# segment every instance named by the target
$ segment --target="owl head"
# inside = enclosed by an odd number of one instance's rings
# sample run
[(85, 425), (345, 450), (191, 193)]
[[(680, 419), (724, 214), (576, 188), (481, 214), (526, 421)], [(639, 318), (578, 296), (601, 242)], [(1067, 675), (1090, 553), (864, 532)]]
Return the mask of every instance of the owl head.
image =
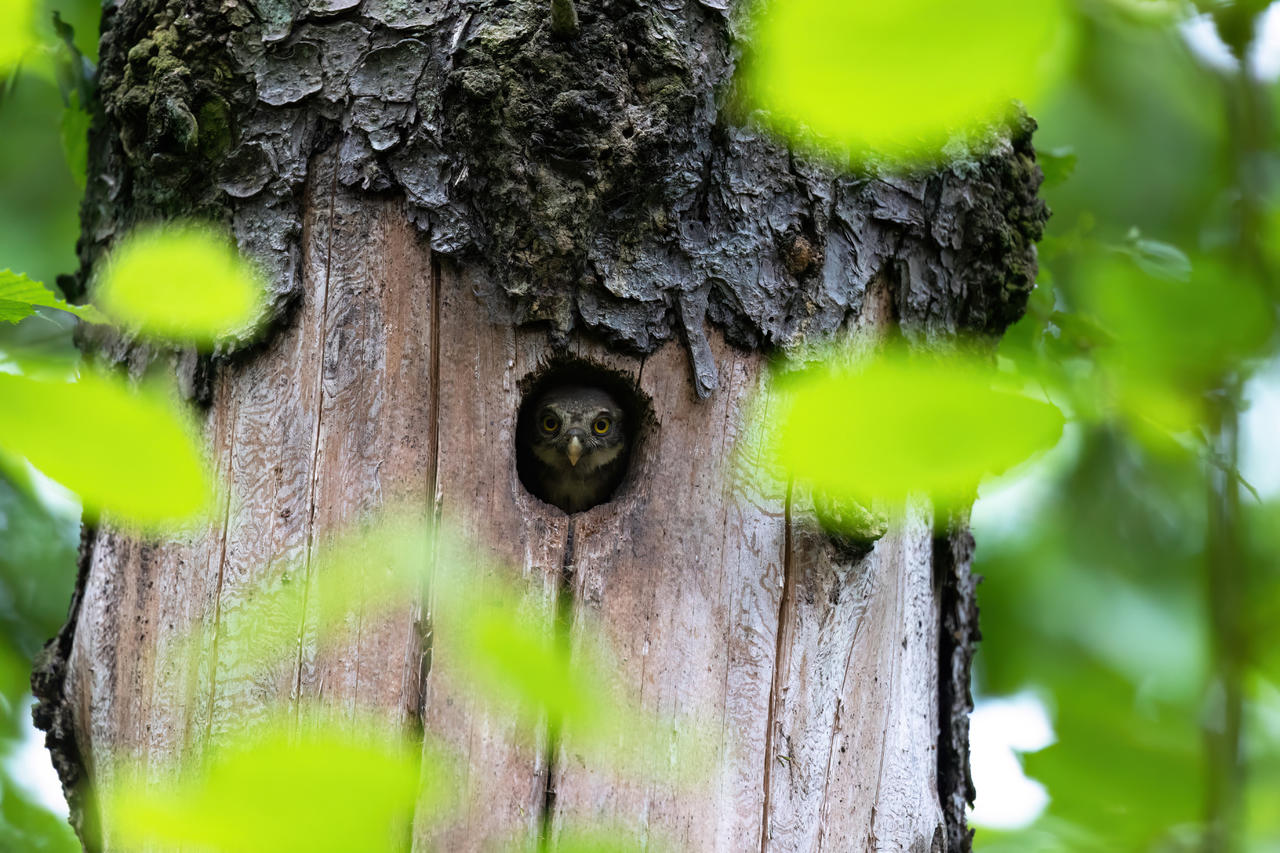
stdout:
[(612, 395), (600, 388), (575, 385), (566, 385), (552, 389), (540, 397), (534, 406), (527, 430), (526, 440), (534, 457), (548, 468), (579, 478), (588, 477), (619, 462), (627, 446), (625, 412)]

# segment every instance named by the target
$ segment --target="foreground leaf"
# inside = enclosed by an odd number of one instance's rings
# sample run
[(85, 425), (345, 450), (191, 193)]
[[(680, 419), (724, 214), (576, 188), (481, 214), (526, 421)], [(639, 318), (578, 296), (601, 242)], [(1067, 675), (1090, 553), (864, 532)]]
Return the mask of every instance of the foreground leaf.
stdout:
[(108, 315), (146, 334), (174, 340), (209, 345), (222, 338), (249, 336), (264, 307), (264, 289), (254, 268), (241, 258), (231, 240), (207, 228), (188, 223), (144, 228), (134, 232), (111, 254), (95, 298)]
[(1068, 30), (1069, 18), (1058, 0), (983, 0), (959, 4), (940, 0), (900, 0), (890, 3), (852, 3), (845, 0), (774, 0), (765, 4), (757, 18), (747, 79), (750, 95), (778, 131), (803, 137), (809, 130), (840, 149), (869, 150), (892, 159), (937, 159), (951, 136), (1003, 118), (1013, 99), (1037, 96), (1056, 75), (1054, 48)]
[(878, 499), (898, 501), (913, 493), (927, 493), (943, 506), (968, 502), (983, 475), (1000, 473), (1058, 442), (1065, 419), (1054, 406), (1013, 392), (993, 389), (990, 372), (964, 359), (934, 359), (891, 352), (859, 367), (807, 372), (780, 383), (782, 409), (770, 424), (776, 461), (791, 475), (832, 496), (865, 503)]
[(36, 4), (30, 0), (0, 0), (0, 22), (4, 22), (0, 29), (0, 77), (9, 74), (22, 60), (24, 56), (37, 42), (34, 26)]
[(90, 374), (73, 383), (38, 381), (27, 377), (0, 374), (0, 450), (26, 458), (45, 474), (80, 495), (87, 512), (104, 509), (126, 520), (144, 524), (179, 521), (194, 516), (208, 504), (209, 486), (195, 440), (169, 401), (158, 395), (132, 392), (120, 382)]
[(48, 307), (68, 312), (88, 322), (99, 323), (107, 322), (107, 318), (92, 306), (71, 305), (51, 291), (42, 283), (32, 280), (23, 274), (0, 269), (0, 322), (16, 323), (35, 313), (35, 308)]
[(107, 805), (118, 843), (125, 847), (194, 845), (218, 853), (350, 851), (406, 850), (416, 802), (421, 815), (446, 809), (455, 785), (448, 762), (429, 745), (424, 759), (422, 746), (380, 720), (309, 723), (300, 735), (289, 718), (214, 746), (203, 765), (180, 767), (172, 779), (118, 785)]

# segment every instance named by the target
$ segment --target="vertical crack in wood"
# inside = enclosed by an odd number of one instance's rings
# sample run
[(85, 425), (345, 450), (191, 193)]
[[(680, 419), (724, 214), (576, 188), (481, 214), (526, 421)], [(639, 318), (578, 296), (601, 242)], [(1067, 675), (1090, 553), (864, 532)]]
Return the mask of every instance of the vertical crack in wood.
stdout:
[(295, 663), (294, 710), (295, 724), (299, 717), (301, 706), (302, 678), (303, 668), (302, 661), (312, 575), (320, 445), (324, 406), (325, 345), (327, 337), (328, 303), (330, 291), (334, 233), (335, 229), (338, 162), (338, 153), (335, 147), (332, 159), (327, 225), (323, 290), (319, 303), (319, 362), (316, 366), (315, 393), (315, 427), (313, 432), (312, 463), (309, 499), (309, 513), (303, 584), (303, 598), (298, 627), (297, 655)]
[[(570, 653), (572, 622), (574, 609), (575, 551), (575, 519), (571, 516), (568, 521), (566, 541), (555, 604), (555, 613), (553, 627), (553, 641), (556, 653), (567, 658)], [(546, 774), (543, 801), (539, 819), (539, 834), (538, 847), (539, 853), (547, 853), (551, 848), (554, 812), (556, 797), (555, 784), (563, 721), (548, 715), (544, 766)]]
[(775, 720), (781, 700), (782, 684), (787, 675), (792, 617), (792, 600), (794, 596), (793, 557), (793, 479), (788, 479), (784, 508), (784, 542), (782, 592), (780, 598), (776, 632), (775, 661), (769, 697), (765, 738), (763, 778), (763, 797), (760, 846), (762, 853), (767, 849), (770, 833), (771, 787), (772, 768), (774, 761), (774, 737), (776, 724)]
[(933, 539), (934, 579), (940, 606), (939, 635), (939, 720), (937, 780), (939, 798), (946, 825), (946, 850), (950, 853), (968, 853), (972, 848), (973, 831), (966, 826), (966, 805), (973, 803), (975, 792), (969, 761), (969, 715), (973, 707), (970, 684), (973, 649), (980, 636), (976, 595), (977, 580), (970, 571), (974, 542), (966, 523), (952, 520), (946, 533)]
[[(223, 510), (217, 575), (213, 600), (214, 610), (208, 659), (209, 675), (209, 695), (202, 747), (206, 747), (211, 739), (217, 684), (218, 639), (221, 627), (221, 614), (222, 592), (224, 584), (231, 501), (230, 488), (225, 493)], [(236, 434), (234, 418), (228, 418), (229, 432), (227, 447), (227, 483), (231, 480)]]
[[(427, 445), (430, 449), (430, 465), (427, 475), (426, 499), (430, 502), (428, 523), (432, 539), (432, 559), (439, 557), (435, 544), (438, 540), (441, 510), (440, 499), (438, 493), (440, 444), (441, 358), (441, 266), (438, 257), (433, 252), (430, 262), (431, 310), (429, 350), (430, 372), (428, 383), (429, 411)], [(430, 588), (421, 588), (419, 592), (419, 618), (417, 624), (420, 652), (417, 706), (418, 723), (424, 737), (427, 699), (427, 685), (432, 663), (433, 643), (432, 611), (429, 604)], [(429, 578), (431, 571), (423, 573), (423, 578)]]

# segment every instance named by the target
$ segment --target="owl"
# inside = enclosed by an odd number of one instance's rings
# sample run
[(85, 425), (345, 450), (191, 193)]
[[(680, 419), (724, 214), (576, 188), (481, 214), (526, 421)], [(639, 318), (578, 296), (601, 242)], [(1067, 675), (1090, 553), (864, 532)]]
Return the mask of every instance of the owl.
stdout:
[(527, 468), (526, 483), (537, 496), (569, 513), (578, 512), (608, 500), (617, 486), (625, 469), (629, 445), (625, 412), (612, 395), (600, 388), (565, 384), (552, 389), (541, 396), (523, 421), (521, 440)]

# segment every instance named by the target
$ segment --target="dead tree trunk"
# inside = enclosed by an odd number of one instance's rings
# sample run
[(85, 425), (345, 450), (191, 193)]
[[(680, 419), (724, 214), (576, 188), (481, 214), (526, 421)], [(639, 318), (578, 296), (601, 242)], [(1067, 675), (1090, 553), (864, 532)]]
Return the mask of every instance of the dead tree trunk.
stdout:
[[(911, 513), (862, 555), (822, 533), (797, 489), (768, 493), (732, 465), (749, 398), (766, 388), (766, 359), (786, 345), (895, 326), (912, 339), (998, 333), (1021, 312), (1034, 277), (1034, 245), (1044, 219), (1028, 125), (984, 158), (908, 179), (842, 175), (767, 138), (737, 106), (738, 16), (713, 0), (581, 3), (576, 37), (552, 32), (546, 0), (252, 0), (214, 5), (183, 0), (132, 0), (107, 6), (89, 194), (84, 205), (83, 282), (102, 252), (135, 222), (187, 214), (223, 221), (273, 278), (275, 322), (259, 346), (210, 358), (113, 343), (102, 354), (135, 368), (168, 357), (204, 419), (209, 452), (229, 491), (217, 528), (179, 542), (142, 543), (108, 527), (86, 533), (79, 586), (69, 621), (36, 674), (39, 712), (87, 844), (96, 845), (94, 823), (80, 796), (115, 750), (160, 760), (194, 751), (256, 709), (310, 697), (389, 708), (448, 742), (464, 760), (470, 808), (449, 827), (415, 834), (418, 849), (484, 850), (584, 821), (606, 823), (640, 844), (660, 839), (684, 850), (966, 850), (968, 661), (977, 635), (966, 525)], [(286, 670), (248, 678), (219, 665), (202, 672), (160, 671), (157, 654), (197, 617), (236, 604), (251, 588), (358, 514), (405, 494), (424, 503), (549, 596), (604, 625), (626, 683), (646, 711), (673, 724), (695, 710), (727, 735), (717, 771), (692, 793), (617, 782), (547, 741), (524, 746), (506, 737), (509, 722), (451, 693), (450, 659), (429, 649), (422, 602), (411, 602), (343, 649), (316, 649), (301, 625), (298, 659)], [(523, 388), (547, 365), (571, 357), (630, 380), (653, 415), (615, 500), (570, 517), (530, 495), (518, 476), (513, 433)]]

